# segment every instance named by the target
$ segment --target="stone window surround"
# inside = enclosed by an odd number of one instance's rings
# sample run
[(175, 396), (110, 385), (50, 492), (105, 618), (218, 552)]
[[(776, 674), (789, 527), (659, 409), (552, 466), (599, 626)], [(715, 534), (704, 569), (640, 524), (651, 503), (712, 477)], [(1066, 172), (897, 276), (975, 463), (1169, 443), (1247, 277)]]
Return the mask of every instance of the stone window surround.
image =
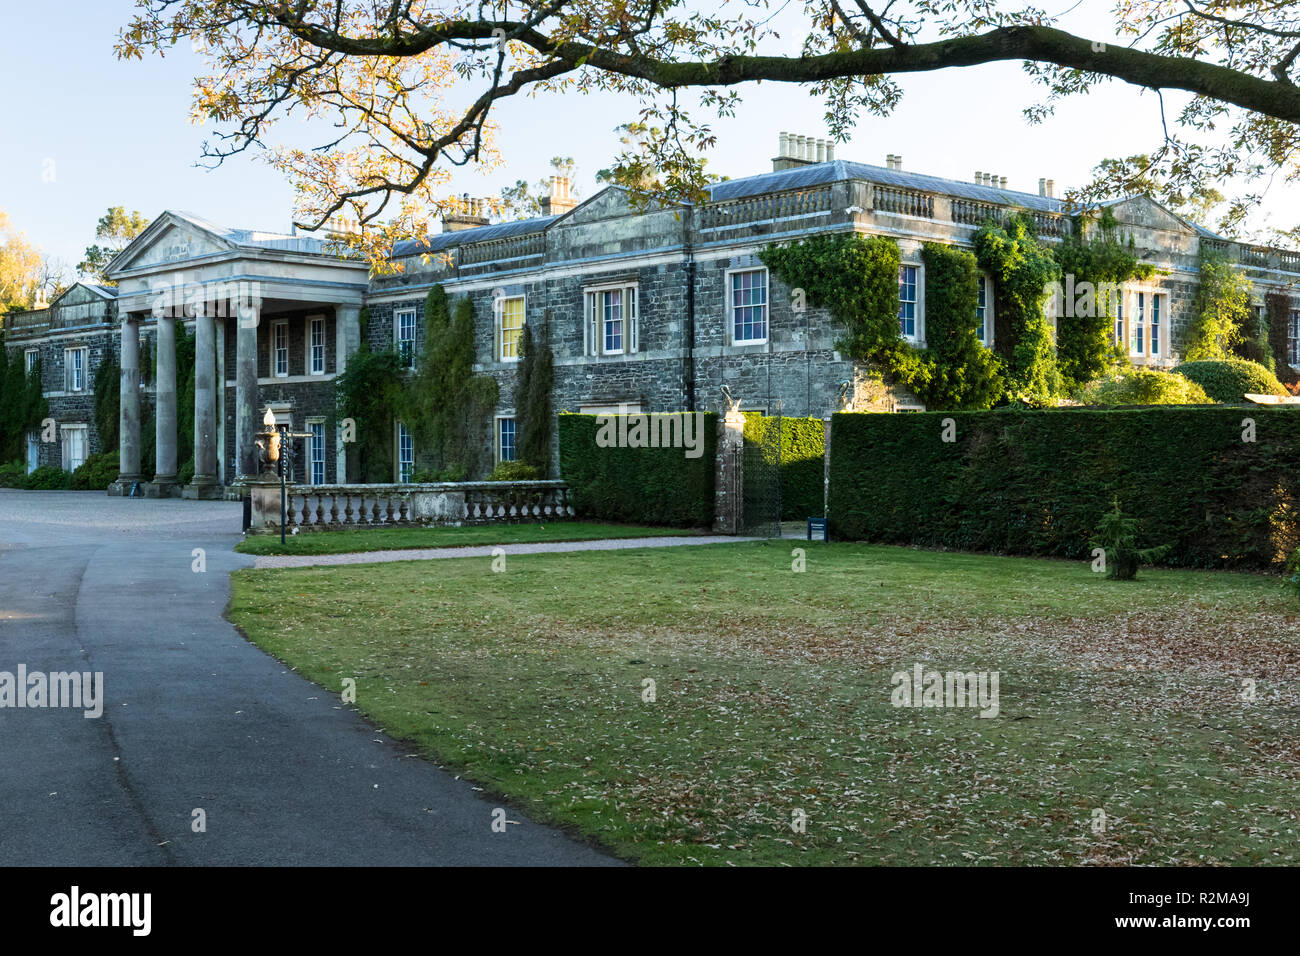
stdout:
[[(313, 416), (305, 419), (304, 423), (306, 431), (314, 433), (316, 424), (322, 426), (319, 448), (322, 479), (320, 483), (324, 483), (325, 470), (327, 458), (326, 446), (327, 438), (325, 426), (327, 420), (322, 416)], [(318, 484), (314, 480), (314, 466), (316, 459), (317, 443), (314, 437), (307, 439), (305, 476), (310, 484)]]
[[(64, 394), (80, 394), (86, 392), (89, 379), (89, 347), (82, 345), (64, 348)], [(82, 358), (81, 363), (81, 381), (78, 386), (72, 381), (71, 374), (73, 366), (72, 354), (80, 353)]]
[(509, 421), (516, 426), (512, 432), (512, 446), (515, 456), (508, 460), (513, 461), (517, 459), (517, 445), (518, 435), (516, 417), (514, 410), (510, 410), (494, 415), (494, 457), (497, 464), (507, 459), (502, 459), (502, 422)]
[[(394, 344), (400, 354), (402, 350), (402, 343), (410, 341), (410, 351), (406, 367), (411, 370), (415, 367), (416, 357), (415, 347), (416, 343), (417, 319), (417, 310), (411, 306), (406, 308), (395, 309), (393, 313), (393, 328)], [(403, 321), (408, 316), (410, 320), (410, 336), (409, 340), (401, 337)]]
[[(1139, 280), (1121, 284), (1119, 289), (1120, 315), (1123, 319), (1125, 335), (1124, 352), (1130, 359), (1149, 360), (1162, 360), (1170, 357), (1170, 337), (1172, 330), (1171, 309), (1169, 292), (1152, 280)], [(1144, 352), (1133, 352), (1133, 323), (1137, 316), (1137, 293), (1144, 293), (1144, 312), (1142, 326)], [(1158, 296), (1163, 299), (1159, 310), (1160, 328), (1157, 351), (1153, 353), (1149, 350), (1152, 309), (1151, 301)]]
[[(765, 345), (771, 338), (771, 318), (770, 273), (766, 267), (759, 265), (733, 267), (724, 271), (725, 307), (726, 321), (725, 338), (726, 344), (733, 346)], [(735, 339), (734, 300), (732, 285), (732, 274), (762, 272), (764, 280), (764, 314), (766, 335), (760, 338)]]
[[(269, 353), (268, 371), (273, 379), (281, 379), (289, 377), (289, 319), (277, 319), (270, 322)], [(285, 357), (284, 373), (278, 371), (278, 353), (280, 349), (276, 341), (281, 330), (283, 330), (284, 338), (283, 352)]]
[[(67, 471), (72, 471), (89, 457), (89, 430), (88, 423), (80, 422), (60, 423), (59, 427), (60, 447), (60, 466)], [(68, 452), (69, 448), (68, 439), (73, 435), (80, 436), (82, 458), (70, 467), (72, 460)]]
[(523, 328), (527, 322), (527, 292), (521, 292), (515, 295), (507, 295), (493, 299), (494, 347), (493, 361), (501, 363), (512, 364), (521, 360), (518, 354), (508, 357), (504, 355), (505, 343), (505, 330), (504, 326), (505, 304), (517, 300), (522, 302), (522, 319), (519, 329), (521, 337)]
[(982, 344), (987, 348), (993, 348), (995, 332), (994, 290), (992, 278), (982, 271), (978, 273), (978, 278), (985, 297), (983, 337)]
[[(910, 267), (916, 270), (915, 326), (915, 334), (911, 336), (902, 336), (905, 341), (917, 347), (925, 347), (925, 270), (923, 261), (918, 255), (914, 260), (904, 256), (900, 261), (900, 272), (904, 268)], [(900, 274), (899, 280), (900, 292), (902, 283)]]
[[(639, 280), (624, 280), (618, 281), (600, 282), (582, 287), (584, 299), (584, 356), (591, 358), (597, 358), (630, 354), (638, 351), (639, 327)], [(629, 308), (621, 316), (623, 327), (622, 333), (623, 349), (606, 352), (603, 347), (605, 336), (604, 322), (599, 302), (600, 294), (613, 291), (626, 291), (623, 301)]]
[[(305, 353), (304, 367), (306, 371), (306, 375), (312, 377), (321, 376), (327, 374), (327, 352), (325, 318), (324, 314), (312, 314), (305, 317), (306, 331), (304, 347)], [(312, 331), (318, 322), (321, 332), (321, 365), (319, 373), (313, 367), (312, 342)]]

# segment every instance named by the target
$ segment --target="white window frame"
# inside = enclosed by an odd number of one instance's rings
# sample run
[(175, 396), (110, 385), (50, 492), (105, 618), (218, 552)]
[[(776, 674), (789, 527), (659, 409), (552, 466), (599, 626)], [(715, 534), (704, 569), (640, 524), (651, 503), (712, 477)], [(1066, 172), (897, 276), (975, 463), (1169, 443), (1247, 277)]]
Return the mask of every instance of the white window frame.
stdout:
[[(416, 362), (416, 343), (417, 323), (416, 310), (412, 308), (405, 308), (394, 311), (394, 342), (400, 356), (405, 342), (410, 342), (409, 352), (405, 357), (405, 368), (414, 370)], [(409, 339), (403, 337), (402, 328), (404, 320), (410, 318), (410, 335)]]
[[(326, 374), (327, 350), (327, 342), (324, 316), (315, 315), (307, 317), (307, 324), (305, 346), (305, 367), (308, 375), (317, 376)], [(320, 344), (319, 348), (320, 362), (319, 370), (315, 367), (314, 356), (313, 334), (318, 327), (320, 331)]]
[(1168, 295), (1159, 291), (1148, 292), (1150, 303), (1149, 319), (1147, 326), (1147, 356), (1153, 359), (1159, 359), (1167, 337), (1164, 332), (1168, 325)]
[[(288, 378), (290, 373), (289, 352), (289, 323), (287, 319), (274, 320), (270, 325), (270, 341), (269, 370), (272, 377), (281, 378)], [(279, 356), (282, 351), (284, 358), (284, 371), (280, 371), (279, 364)], [(282, 329), (285, 341), (282, 349), (278, 344), (278, 339)]]
[[(80, 393), (85, 391), (87, 387), (89, 358), (88, 354), (89, 350), (87, 346), (75, 346), (64, 349), (64, 391)], [(75, 357), (80, 359), (80, 383), (74, 380)]]
[(24, 355), (24, 373), (29, 376), (39, 357), (39, 348), (30, 348), (25, 350)]
[[(415, 469), (415, 460), (414, 441), (409, 429), (401, 421), (395, 423), (395, 475), (398, 483), (406, 483), (410, 481)], [(410, 446), (411, 452), (409, 459), (404, 459), (402, 453), (403, 435)], [(410, 462), (410, 471), (403, 477), (403, 462)]]
[[(312, 417), (305, 420), (306, 430), (312, 435), (307, 440), (307, 473), (308, 483), (314, 485), (325, 484), (326, 443), (325, 422), (324, 417)], [(320, 480), (316, 480), (317, 468), (318, 463), (320, 467)], [(317, 431), (317, 425), (320, 429), (318, 438)]]
[[(68, 423), (59, 425), (60, 449), (60, 461), (62, 469), (70, 472), (85, 462), (89, 456), (89, 436), (88, 425), (84, 423)], [(79, 435), (82, 455), (81, 459), (72, 465), (72, 457), (69, 453), (69, 439), (74, 435)]]
[[(994, 307), (992, 278), (982, 273), (979, 275), (980, 289), (983, 293), (985, 302), (983, 307), (984, 313), (982, 321), (982, 334), (981, 343), (987, 348), (992, 348), (994, 341)], [(978, 297), (977, 299), (977, 318), (979, 314)]]
[(1128, 342), (1130, 358), (1146, 358), (1147, 310), (1150, 293), (1144, 288), (1135, 290), (1134, 309), (1132, 313), (1133, 320), (1130, 324)]
[[(900, 298), (899, 320), (900, 324), (900, 334), (904, 340), (914, 345), (923, 345), (925, 341), (924, 314), (924, 286), (925, 276), (923, 263), (918, 260), (913, 261), (903, 260), (900, 264), (900, 272), (897, 280)], [(906, 268), (913, 268), (916, 272), (914, 308), (914, 334), (909, 336), (902, 331), (902, 272)]]
[[(726, 341), (731, 345), (758, 345), (768, 343), (771, 333), (771, 316), (770, 275), (768, 269), (762, 266), (750, 266), (725, 270), (724, 275), (726, 306)], [(761, 272), (763, 276), (763, 292), (764, 300), (762, 304), (764, 332), (763, 336), (750, 339), (736, 339), (735, 299), (732, 283), (734, 275)]]
[[(494, 422), (494, 433), (495, 459), (497, 463), (517, 460), (517, 452), (518, 432), (516, 415), (512, 412), (495, 415)], [(506, 420), (512, 423), (512, 450), (514, 454), (510, 459), (503, 458), (502, 425)]]
[[(588, 356), (610, 356), (631, 354), (637, 352), (639, 347), (639, 284), (635, 282), (616, 282), (584, 287), (584, 354)], [(620, 314), (622, 325), (622, 348), (615, 350), (605, 350), (605, 325), (603, 301), (606, 294), (620, 292)]]
[(518, 344), (515, 349), (515, 355), (509, 356), (504, 355), (506, 343), (504, 323), (505, 309), (505, 303), (517, 300), (522, 302), (521, 312), (522, 320), (519, 329), (519, 342), (522, 342), (522, 336), (523, 330), (527, 323), (527, 295), (522, 293), (517, 295), (504, 296), (498, 299), (494, 297), (494, 359), (499, 362), (508, 363), (518, 362), (521, 358)]

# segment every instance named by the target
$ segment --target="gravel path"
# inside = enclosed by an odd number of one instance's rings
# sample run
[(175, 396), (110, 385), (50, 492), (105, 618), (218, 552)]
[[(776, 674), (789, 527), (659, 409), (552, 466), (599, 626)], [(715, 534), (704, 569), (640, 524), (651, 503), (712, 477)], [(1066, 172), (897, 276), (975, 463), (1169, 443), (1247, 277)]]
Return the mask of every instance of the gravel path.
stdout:
[(332, 565), (340, 565), (461, 558), (488, 557), (499, 547), (508, 555), (588, 551), (718, 544), (762, 540), (758, 538), (733, 536), (682, 536), (599, 540), (572, 542), (549, 542), (422, 549), (405, 549), (323, 555), (259, 556), (253, 566), (258, 569)]

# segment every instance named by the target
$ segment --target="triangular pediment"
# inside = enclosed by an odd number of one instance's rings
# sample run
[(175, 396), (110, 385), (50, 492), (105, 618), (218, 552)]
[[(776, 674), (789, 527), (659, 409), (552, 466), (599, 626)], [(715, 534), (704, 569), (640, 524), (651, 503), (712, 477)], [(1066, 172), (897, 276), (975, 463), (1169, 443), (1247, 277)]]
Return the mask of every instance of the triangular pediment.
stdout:
[(665, 204), (653, 201), (640, 208), (632, 206), (626, 190), (617, 186), (608, 186), (561, 217), (552, 227), (559, 225), (581, 225), (610, 219), (642, 214), (646, 212), (665, 208)]
[(51, 303), (51, 307), (62, 307), (89, 304), (100, 304), (113, 298), (113, 294), (78, 281), (68, 288)]
[(1138, 226), (1178, 233), (1194, 234), (1195, 230), (1190, 224), (1148, 196), (1134, 196), (1110, 204), (1105, 207), (1111, 211), (1118, 222), (1123, 225)]
[(220, 227), (208, 227), (192, 218), (166, 211), (148, 227), (112, 260), (105, 274), (111, 278), (122, 272), (149, 266), (181, 262), (199, 257), (234, 250), (238, 245), (221, 233)]

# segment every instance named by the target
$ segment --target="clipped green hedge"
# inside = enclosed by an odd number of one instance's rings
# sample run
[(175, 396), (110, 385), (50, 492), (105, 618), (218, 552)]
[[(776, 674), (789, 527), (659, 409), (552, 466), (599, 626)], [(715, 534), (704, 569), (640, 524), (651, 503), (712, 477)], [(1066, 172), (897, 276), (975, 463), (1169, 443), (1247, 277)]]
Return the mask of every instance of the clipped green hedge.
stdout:
[[(1088, 557), (1097, 522), (1117, 494), (1123, 511), (1140, 521), (1137, 547), (1171, 546), (1161, 564), (1200, 567), (1265, 567), (1279, 564), (1300, 542), (1300, 414), (1286, 408), (1170, 408), (834, 415), (832, 423), (830, 514), (832, 533), (841, 538), (1071, 558)], [(956, 442), (943, 442), (944, 419), (954, 420)], [(1254, 421), (1255, 442), (1243, 441), (1243, 420)]]
[[(570, 500), (580, 517), (619, 522), (690, 527), (711, 527), (715, 512), (715, 462), (717, 414), (701, 413), (699, 442), (702, 454), (688, 459), (683, 448), (662, 448), (600, 447), (596, 441), (602, 416), (571, 414), (558, 415), (560, 471), (570, 490)], [(642, 416), (659, 420), (662, 415)]]
[[(780, 445), (782, 520), (793, 521), (824, 514), (825, 473), (824, 468), (825, 442), (825, 425), (821, 418), (781, 417), (780, 422)], [(756, 442), (774, 454), (777, 442), (778, 419), (749, 411), (745, 415), (744, 438), (747, 443)]]
[(1219, 402), (1244, 404), (1244, 393), (1280, 395), (1288, 394), (1276, 377), (1265, 367), (1257, 363), (1241, 359), (1213, 360), (1189, 362), (1176, 366), (1173, 371), (1202, 386), (1211, 399)]

